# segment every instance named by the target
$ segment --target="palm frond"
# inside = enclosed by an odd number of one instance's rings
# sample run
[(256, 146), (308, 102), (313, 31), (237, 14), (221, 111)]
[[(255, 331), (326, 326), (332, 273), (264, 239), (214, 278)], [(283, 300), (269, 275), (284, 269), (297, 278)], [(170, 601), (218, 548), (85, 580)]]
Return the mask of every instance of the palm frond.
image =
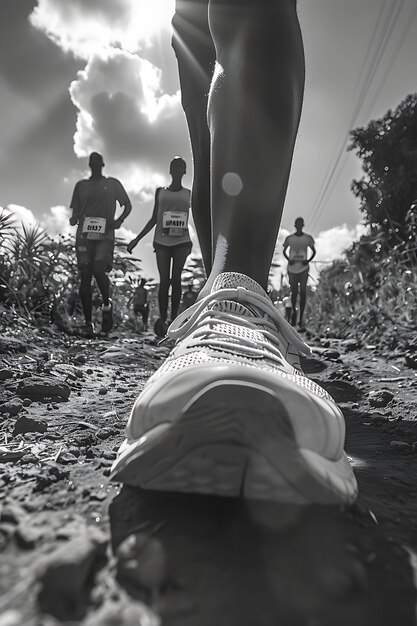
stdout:
[(5, 208), (1, 207), (0, 210), (0, 246), (3, 239), (12, 235), (15, 231), (15, 220), (12, 214)]

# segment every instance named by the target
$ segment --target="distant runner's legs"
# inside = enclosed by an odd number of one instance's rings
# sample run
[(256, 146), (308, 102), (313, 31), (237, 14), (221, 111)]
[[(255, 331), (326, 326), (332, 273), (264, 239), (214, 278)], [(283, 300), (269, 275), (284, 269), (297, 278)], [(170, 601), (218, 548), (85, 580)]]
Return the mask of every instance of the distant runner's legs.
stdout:
[(173, 247), (175, 248), (172, 253), (172, 266), (171, 289), (171, 320), (174, 320), (177, 316), (182, 294), (181, 283), (181, 275), (186, 260), (191, 250), (191, 244), (186, 244), (188, 243)]
[(103, 261), (95, 260), (93, 263), (92, 272), (99, 288), (102, 298), (104, 306), (109, 306), (110, 290), (110, 280), (106, 272), (106, 268), (107, 264)]
[(304, 313), (306, 304), (307, 294), (308, 269), (300, 275), (300, 306), (299, 325), (303, 327), (304, 317)]
[(169, 296), (168, 296), (170, 284), (170, 281), (171, 254), (167, 246), (155, 246), (157, 266), (159, 274), (160, 280), (158, 295), (159, 312), (161, 321), (165, 323), (167, 319), (168, 303)]
[(90, 324), (92, 320), (92, 281), (93, 273), (91, 265), (86, 264), (80, 267), (80, 286), (79, 293), (81, 301), (86, 324)]
[(291, 303), (292, 307), (291, 318), (291, 324), (294, 326), (296, 323), (296, 319), (297, 315), (296, 312), (297, 308), (298, 290), (299, 282), (298, 278), (298, 274), (292, 273), (288, 273), (288, 277), (290, 285), (291, 293)]

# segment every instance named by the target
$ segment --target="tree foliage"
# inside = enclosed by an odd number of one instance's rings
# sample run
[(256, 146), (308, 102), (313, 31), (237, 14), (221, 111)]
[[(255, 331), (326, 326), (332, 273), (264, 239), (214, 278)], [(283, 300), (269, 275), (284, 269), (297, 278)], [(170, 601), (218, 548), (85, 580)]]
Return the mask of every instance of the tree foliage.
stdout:
[(409, 236), (408, 227), (410, 207), (417, 198), (417, 94), (411, 94), (406, 97), (394, 111), (390, 110), (380, 119), (371, 121), (367, 127), (354, 129), (351, 133), (351, 142), (349, 149), (354, 150), (362, 161), (364, 176), (359, 180), (353, 180), (352, 191), (360, 200), (360, 209), (365, 215), (365, 222), (370, 225), (377, 226), (385, 233), (387, 241), (392, 243), (406, 240)]

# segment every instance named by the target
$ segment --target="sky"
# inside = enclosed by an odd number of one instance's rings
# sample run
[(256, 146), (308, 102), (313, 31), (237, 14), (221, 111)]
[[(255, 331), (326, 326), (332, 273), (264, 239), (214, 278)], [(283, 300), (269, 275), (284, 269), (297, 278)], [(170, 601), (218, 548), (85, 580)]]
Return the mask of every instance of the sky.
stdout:
[[(88, 175), (87, 156), (93, 149), (102, 152), (106, 165), (104, 174), (119, 178), (131, 197), (133, 209), (119, 234), (128, 240), (142, 228), (151, 215), (155, 187), (169, 183), (168, 165), (174, 155), (182, 155), (189, 165), (184, 185), (191, 186), (192, 170), (188, 133), (181, 107), (175, 56), (170, 45), (170, 24), (174, 0), (0, 0), (0, 207), (8, 207), (24, 224), (39, 222), (51, 235), (70, 232), (68, 207), (75, 182)], [(353, 179), (361, 177), (361, 163), (353, 152), (346, 152), (349, 130), (369, 123), (397, 106), (408, 94), (417, 91), (417, 7), (414, 0), (297, 0), (306, 58), (306, 83), (302, 115), (277, 249), (280, 253), (284, 237), (293, 230), (294, 218), (303, 215), (306, 230), (316, 238), (318, 269), (336, 257), (363, 232), (362, 215), (350, 188)], [(147, 276), (157, 276), (151, 233), (135, 249)]]

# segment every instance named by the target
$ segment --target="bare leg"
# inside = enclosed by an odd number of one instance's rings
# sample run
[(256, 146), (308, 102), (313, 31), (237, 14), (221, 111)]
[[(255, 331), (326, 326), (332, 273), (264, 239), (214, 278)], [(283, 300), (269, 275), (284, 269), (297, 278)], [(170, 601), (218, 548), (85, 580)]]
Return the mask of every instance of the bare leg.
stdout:
[(85, 321), (87, 324), (91, 322), (92, 318), (92, 279), (93, 275), (92, 266), (85, 264), (80, 269), (80, 278), (81, 276), (79, 293), (82, 305)]
[(299, 325), (302, 326), (303, 324), (303, 319), (307, 296), (307, 288), (308, 272), (307, 272), (305, 277), (300, 281), (300, 306)]
[(182, 103), (188, 126), (193, 158), (193, 181), (191, 199), (192, 212), (202, 253), (206, 274), (210, 274), (212, 263), (212, 244), (210, 202), (210, 138), (207, 120), (208, 95), (215, 64), (215, 51), (208, 23), (208, 0), (176, 0), (176, 14), (173, 20), (173, 38), (172, 43), (177, 57), (181, 90)]
[(298, 282), (296, 281), (295, 280), (291, 287), (291, 299), (292, 307), (291, 320), (291, 324), (294, 325), (296, 324), (296, 310), (297, 306), (298, 290)]
[(104, 306), (109, 306), (110, 290), (110, 280), (106, 272), (106, 262), (102, 261), (94, 261), (92, 270), (101, 294), (102, 296)]
[(160, 282), (158, 294), (158, 299), (160, 318), (162, 322), (166, 322), (169, 296), (169, 288), (171, 283), (170, 278), (171, 257), (171, 253), (162, 246), (156, 250), (156, 257), (158, 270), (160, 278)]
[(295, 0), (210, 0), (209, 9), (210, 26), (216, 49), (217, 64), (209, 98), (209, 123), (212, 145), (212, 208), (214, 260), (208, 288), (221, 271), (233, 271), (248, 274), (266, 289), (270, 265), (280, 224), (291, 164), (294, 145), (300, 117), (304, 84), (304, 56)]
[(174, 320), (177, 316), (182, 294), (181, 285), (181, 275), (186, 260), (190, 252), (189, 248), (185, 246), (181, 246), (181, 248), (173, 253), (171, 283), (171, 319)]

